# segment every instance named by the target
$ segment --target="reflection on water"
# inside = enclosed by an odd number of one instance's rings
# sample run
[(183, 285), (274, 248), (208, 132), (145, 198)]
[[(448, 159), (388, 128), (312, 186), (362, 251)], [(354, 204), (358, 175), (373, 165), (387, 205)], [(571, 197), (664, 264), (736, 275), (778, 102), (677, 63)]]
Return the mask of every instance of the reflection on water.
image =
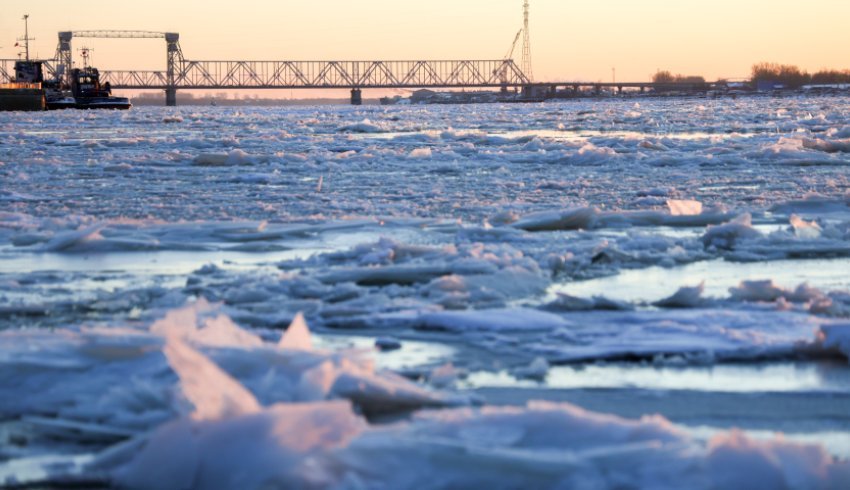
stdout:
[(100, 272), (118, 271), (139, 274), (176, 275), (186, 275), (207, 264), (213, 264), (232, 269), (245, 269), (252, 268), (260, 264), (308, 257), (323, 250), (318, 248), (299, 249), (261, 253), (222, 251), (176, 251), (88, 253), (82, 254), (54, 253), (38, 253), (0, 254), (0, 273), (15, 273), (44, 271), (87, 272), (91, 273)]
[[(719, 133), (692, 131), (682, 132), (650, 131), (631, 131), (613, 130), (609, 131), (597, 130), (568, 130), (536, 129), (534, 130), (522, 130), (495, 132), (459, 132), (454, 135), (459, 138), (468, 137), (506, 138), (523, 140), (524, 139), (530, 140), (536, 137), (555, 141), (580, 142), (595, 138), (615, 138), (639, 140), (639, 139), (654, 138), (695, 141), (708, 139), (723, 140), (738, 138), (754, 138), (755, 133)], [(350, 137), (354, 139), (371, 139), (388, 140), (421, 136), (438, 139), (444, 131), (431, 130), (402, 132), (396, 131), (351, 134)]]
[(736, 263), (719, 260), (699, 262), (676, 268), (651, 267), (646, 269), (621, 271), (618, 275), (591, 280), (553, 284), (548, 291), (549, 301), (559, 292), (579, 297), (589, 297), (600, 295), (619, 300), (634, 302), (652, 302), (668, 297), (684, 286), (694, 286), (705, 281), (705, 296), (727, 298), (729, 288), (738, 286), (741, 281), (772, 279), (779, 285), (789, 289), (807, 281), (811, 286), (829, 291), (850, 289), (850, 258), (837, 259), (776, 261), (772, 262)]
[(604, 364), (581, 366), (556, 366), (551, 368), (544, 383), (525, 380), (518, 380), (506, 372), (478, 372), (471, 374), (467, 380), (470, 387), (543, 387), (557, 389), (622, 388), (657, 390), (687, 390), (740, 393), (759, 392), (850, 392), (850, 367), (844, 363), (789, 363), (718, 365), (700, 367), (682, 367), (624, 364)]
[(754, 136), (753, 134), (701, 132), (697, 131), (676, 132), (658, 131), (628, 131), (574, 130), (525, 130), (521, 131), (511, 131), (492, 135), (497, 136), (520, 137), (526, 136), (543, 138), (561, 141), (578, 141), (598, 137), (632, 139), (659, 138), (677, 140), (726, 139), (737, 138), (748, 138)]
[[(829, 453), (836, 457), (844, 459), (850, 459), (850, 433), (837, 431), (826, 431), (824, 432), (798, 433), (784, 433), (779, 436), (786, 440), (806, 444), (823, 445)], [(696, 438), (708, 441), (718, 434), (728, 433), (728, 428), (718, 427), (698, 426), (700, 427), (685, 427), (689, 434)], [(759, 440), (766, 441), (776, 440), (777, 432), (766, 430), (754, 430), (750, 429), (746, 432), (749, 437)]]
[[(401, 342), (401, 349), (370, 354), (375, 361), (378, 368), (388, 369), (398, 371), (425, 366), (441, 365), (449, 361), (456, 353), (454, 348), (445, 344), (406, 340)], [(351, 349), (364, 349), (370, 351), (375, 351), (375, 339), (371, 337), (338, 335), (320, 335), (314, 335), (314, 343), (317, 348), (330, 350)]]

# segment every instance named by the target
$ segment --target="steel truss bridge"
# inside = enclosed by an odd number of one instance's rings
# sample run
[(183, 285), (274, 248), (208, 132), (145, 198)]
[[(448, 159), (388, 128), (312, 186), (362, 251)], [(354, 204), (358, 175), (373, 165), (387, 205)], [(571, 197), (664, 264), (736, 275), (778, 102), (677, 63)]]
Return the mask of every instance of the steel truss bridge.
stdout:
[[(179, 44), (179, 34), (144, 31), (61, 31), (54, 59), (44, 61), (45, 77), (70, 79), (72, 63), (72, 42), (74, 38), (151, 39), (164, 39), (166, 43), (166, 67), (165, 71), (115, 70), (100, 70), (101, 82), (109, 82), (113, 89), (160, 89), (166, 91), (166, 105), (176, 105), (176, 91), (182, 89), (351, 89), (352, 103), (361, 102), (361, 89), (525, 87), (532, 82), (511, 59), (497, 60), (428, 60), (396, 61), (198, 61), (185, 59)], [(0, 83), (14, 78), (14, 60), (0, 60)]]
[[(529, 82), (512, 60), (392, 61), (195, 61), (181, 60), (175, 68), (174, 87), (184, 89), (329, 88), (409, 88), (436, 87), (496, 87), (503, 84), (498, 73), (506, 67), (509, 76), (504, 85), (513, 86), (527, 85)], [(102, 77), (117, 88), (170, 88), (167, 71), (116, 71), (106, 70), (101, 72)]]

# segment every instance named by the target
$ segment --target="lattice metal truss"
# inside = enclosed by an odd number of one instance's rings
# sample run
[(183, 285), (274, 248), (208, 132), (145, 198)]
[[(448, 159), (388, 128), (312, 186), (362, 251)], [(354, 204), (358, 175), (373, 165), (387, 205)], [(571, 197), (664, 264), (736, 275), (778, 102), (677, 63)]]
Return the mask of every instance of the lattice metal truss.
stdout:
[(176, 53), (182, 60), (182, 53), (178, 45), (179, 34), (147, 31), (109, 30), (86, 30), (82, 31), (69, 31), (59, 32), (58, 37), (59, 38), (55, 58), (60, 74), (67, 77), (67, 82), (70, 83), (72, 63), (72, 38), (130, 39), (165, 39), (167, 44), (167, 64), (169, 72), (173, 71), (173, 67), (177, 60), (172, 53)]
[[(504, 85), (519, 86), (530, 82), (512, 60), (410, 61), (196, 61), (182, 60), (175, 64), (174, 82), (173, 87), (181, 89), (300, 88), (410, 88), (439, 87), (496, 87)], [(103, 70), (101, 74), (103, 81), (109, 81), (113, 88), (170, 88), (168, 72), (148, 71), (115, 71)], [(502, 81), (501, 73), (506, 73), (507, 77)]]
[[(135, 89), (169, 89), (312, 88), (395, 88), (480, 87), (519, 86), (526, 85), (530, 82), (512, 60), (458, 61), (191, 61), (175, 60), (173, 76), (169, 71), (125, 71), (101, 70), (101, 80), (110, 82), (112, 88)], [(0, 79), (11, 79), (14, 74), (14, 60), (0, 60)], [(49, 60), (46, 73), (52, 75), (56, 72)]]

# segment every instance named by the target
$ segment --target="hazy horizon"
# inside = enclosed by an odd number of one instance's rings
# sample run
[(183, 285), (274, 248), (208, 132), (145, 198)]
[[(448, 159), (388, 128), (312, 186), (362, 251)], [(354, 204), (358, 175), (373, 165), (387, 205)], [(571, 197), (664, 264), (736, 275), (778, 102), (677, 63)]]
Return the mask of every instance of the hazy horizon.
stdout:
[[(317, 3), (245, 0), (237, 10), (231, 4), (153, 0), (123, 11), (112, 8), (78, 10), (61, 8), (64, 3), (48, 0), (7, 10), (0, 19), (0, 58), (16, 58), (15, 40), (23, 35), (22, 14), (30, 14), (31, 55), (51, 58), (55, 50), (58, 30), (117, 29), (180, 32), (182, 49), (187, 59), (277, 60), (386, 59), (502, 59), (522, 22), (521, 0), (451, 2), (447, 0), (399, 4), (388, 0), (369, 0), (355, 4), (339, 0)], [(813, 0), (800, 9), (800, 3), (787, 0), (755, 1), (744, 5), (728, 0), (717, 0), (708, 9), (702, 3), (652, 0), (641, 2), (572, 3), (553, 0), (531, 1), (531, 41), (536, 81), (574, 80), (611, 81), (615, 68), (617, 80), (645, 81), (658, 69), (715, 79), (748, 77), (752, 63), (767, 61), (794, 64), (808, 70), (846, 67), (841, 47), (844, 35), (843, 20), (850, 12), (850, 3), (833, 0)], [(93, 50), (92, 63), (107, 69), (163, 69), (166, 61), (162, 40), (125, 40), (79, 39), (74, 44), (75, 61), (80, 58), (77, 49), (86, 46)]]

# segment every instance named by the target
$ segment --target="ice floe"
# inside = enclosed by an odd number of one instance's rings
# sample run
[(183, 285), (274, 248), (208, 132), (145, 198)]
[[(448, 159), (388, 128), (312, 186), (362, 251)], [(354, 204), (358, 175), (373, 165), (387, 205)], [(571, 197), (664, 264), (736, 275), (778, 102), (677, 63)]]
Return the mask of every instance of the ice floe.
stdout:
[[(473, 370), (501, 371), (535, 385), (549, 381), (561, 363), (575, 364), (575, 373), (590, 365), (694, 367), (732, 363), (755, 372), (767, 361), (846, 367), (850, 285), (840, 273), (850, 255), (846, 100), (818, 98), (694, 100), (603, 101), (475, 107), (203, 108), (91, 113), (0, 114), (0, 181), (10, 183), (0, 193), (0, 416), (17, 431), (0, 451), (0, 475), (22, 476), (21, 467), (77, 468), (94, 449), (120, 443), (99, 456), (87, 475), (132, 488), (164, 485), (248, 488), (266, 485), (354, 488), (459, 487), (587, 487), (748, 488), (757, 483), (790, 488), (846, 487), (848, 469), (818, 448), (776, 439), (763, 443), (727, 429), (736, 421), (712, 419), (722, 430), (712, 443), (695, 439), (661, 419), (620, 420), (560, 404), (455, 409), (481, 400), (462, 388)], [(408, 360), (409, 348), (437, 341), (447, 352)], [(373, 355), (402, 358), (400, 373), (377, 369)], [(353, 334), (363, 349), (317, 350), (331, 338), (345, 345)], [(588, 279), (622, 278), (619, 286), (582, 289)], [(325, 337), (314, 343), (306, 322)], [(806, 433), (806, 422), (783, 427)]]
[[(572, 487), (632, 485), (643, 488), (671, 488), (684, 485), (690, 488), (744, 488), (764, 484), (779, 488), (840, 488), (850, 482), (850, 466), (829, 456), (820, 446), (788, 442), (780, 438), (762, 442), (737, 431), (718, 434), (707, 443), (695, 440), (660, 416), (631, 420), (589, 412), (568, 404), (532, 402), (525, 407), (482, 408), (419, 413), (410, 421), (384, 426), (370, 426), (343, 401), (272, 405), (258, 409), (254, 403), (244, 407), (246, 393), (236, 394), (209, 382), (207, 390), (219, 390), (222, 395), (196, 397), (197, 402), (215, 405), (225, 392), (244, 401), (234, 413), (203, 409), (198, 417), (178, 419), (163, 425), (131, 446), (136, 450), (116, 449), (89, 464), (89, 470), (102, 473), (104, 479), (128, 488), (143, 488), (151, 485), (202, 488), (263, 488), (273, 485), (300, 487), (335, 487), (442, 488), (468, 485), (510, 489), (519, 486)], [(209, 379), (225, 376), (199, 354), (193, 353), (203, 365), (188, 373), (181, 355), (168, 356), (184, 383), (184, 377), (205, 376)], [(405, 471), (383, 471), (404, 466)]]
[[(6, 417), (27, 414), (53, 415), (58, 419), (81, 424), (94, 423), (125, 430), (140, 430), (172, 417), (169, 392), (175, 376), (165, 363), (166, 356), (184, 384), (184, 391), (195, 406), (212, 407), (219, 412), (255, 406), (254, 397), (266, 403), (277, 401), (312, 401), (346, 397), (367, 413), (469, 403), (469, 398), (430, 391), (389, 372), (376, 370), (371, 360), (359, 351), (331, 353), (311, 349), (310, 336), (302, 317), (296, 319), (277, 345), (269, 344), (250, 331), (242, 329), (220, 313), (219, 308), (202, 300), (188, 306), (170, 311), (147, 329), (113, 328), (64, 329), (59, 332), (6, 330), (0, 333), (2, 339), (0, 389), (4, 401), (0, 413)], [(222, 377), (209, 396), (202, 380), (210, 376)], [(221, 373), (211, 365), (194, 350), (199, 348), (217, 362), (227, 374)], [(231, 378), (238, 379), (241, 387), (225, 390), (225, 386), (235, 385)], [(31, 393), (26, 397), (14, 396), (23, 391)], [(224, 397), (213, 404), (211, 396)], [(242, 383), (252, 392), (244, 392)]]

